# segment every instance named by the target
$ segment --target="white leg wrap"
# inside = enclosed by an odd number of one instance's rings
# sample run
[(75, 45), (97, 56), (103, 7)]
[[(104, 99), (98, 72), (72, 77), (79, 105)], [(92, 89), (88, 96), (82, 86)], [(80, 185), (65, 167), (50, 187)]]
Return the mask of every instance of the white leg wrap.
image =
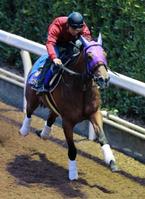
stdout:
[(106, 163), (106, 164), (110, 164), (111, 159), (112, 160), (115, 161), (115, 159), (109, 144), (106, 144), (102, 146), (103, 156), (104, 154), (104, 159)]
[(69, 180), (77, 180), (78, 179), (78, 175), (77, 166), (76, 160), (71, 161), (73, 160), (69, 160)]
[(19, 131), (22, 136), (27, 136), (28, 135), (30, 131), (31, 120), (32, 119), (27, 117), (27, 116), (25, 116), (22, 126)]
[(46, 122), (45, 121), (45, 125), (40, 135), (41, 137), (41, 138), (45, 140), (49, 138), (50, 133), (52, 129), (51, 127), (47, 126)]

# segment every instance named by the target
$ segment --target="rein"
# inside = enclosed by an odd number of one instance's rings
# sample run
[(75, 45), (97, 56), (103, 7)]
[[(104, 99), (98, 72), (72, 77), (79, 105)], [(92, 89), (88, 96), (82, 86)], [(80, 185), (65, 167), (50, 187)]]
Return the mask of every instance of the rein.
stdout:
[(72, 58), (79, 55), (81, 53), (79, 52), (75, 54), (64, 63), (66, 64), (63, 64), (59, 65), (60, 69), (62, 69), (72, 75), (80, 76), (81, 78), (82, 74), (83, 73), (79, 73), (72, 70), (66, 67), (68, 63), (72, 60)]
[[(72, 75), (81, 76), (79, 77), (85, 76), (81, 73), (79, 73), (67, 68), (68, 67), (66, 67), (68, 63), (72, 60), (72, 58), (79, 55), (80, 54), (80, 50), (79, 52), (73, 55), (72, 56), (72, 57), (67, 60), (65, 64), (63, 64), (59, 65), (60, 69), (62, 69)], [(86, 54), (86, 50), (91, 47), (94, 46), (102, 46), (99, 44), (94, 44), (90, 46), (88, 46), (85, 50), (85, 52)], [(76, 46), (73, 42), (69, 42), (72, 44), (76, 47)]]
[(60, 68), (64, 70), (64, 71), (69, 73), (69, 74), (78, 76), (82, 76), (82, 74), (80, 73), (78, 73), (72, 70), (67, 68), (68, 67), (64, 67), (72, 60), (70, 58), (65, 64), (59, 65)]

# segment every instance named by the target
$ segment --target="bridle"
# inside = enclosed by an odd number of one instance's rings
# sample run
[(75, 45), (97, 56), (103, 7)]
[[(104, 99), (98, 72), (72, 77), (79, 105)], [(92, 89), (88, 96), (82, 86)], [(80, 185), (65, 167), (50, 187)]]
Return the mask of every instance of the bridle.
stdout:
[(106, 71), (108, 70), (106, 65), (103, 63), (97, 63), (95, 68), (91, 72), (88, 68), (90, 67), (88, 67), (90, 63), (88, 59), (87, 58), (87, 50), (91, 47), (95, 46), (99, 46), (102, 47), (101, 45), (96, 43), (97, 44), (93, 44), (89, 46), (88, 47), (83, 49), (84, 51), (83, 50), (83, 55), (85, 59), (86, 66), (86, 70), (82, 73), (77, 72), (67, 67), (73, 58), (74, 58), (80, 55), (81, 51), (79, 51), (75, 54), (74, 54), (63, 64), (59, 66), (60, 70), (62, 70), (62, 74), (65, 71), (66, 72), (70, 75), (75, 76), (80, 78), (86, 82), (86, 80), (91, 79), (92, 79), (101, 87), (104, 82), (105, 81), (105, 84), (107, 84), (108, 80), (106, 80), (108, 79), (104, 80), (103, 77), (95, 75), (94, 72), (96, 69), (97, 68), (101, 67), (101, 66), (105, 67)]

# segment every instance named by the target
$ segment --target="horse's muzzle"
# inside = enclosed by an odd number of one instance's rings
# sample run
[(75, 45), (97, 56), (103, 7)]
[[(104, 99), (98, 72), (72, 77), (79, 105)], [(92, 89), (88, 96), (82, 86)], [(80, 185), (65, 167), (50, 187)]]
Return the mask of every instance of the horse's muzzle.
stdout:
[(96, 83), (99, 87), (100, 89), (104, 89), (108, 87), (109, 85), (109, 83), (110, 77), (104, 79), (104, 78), (100, 76), (101, 77), (98, 77), (94, 75), (94, 77), (93, 78)]

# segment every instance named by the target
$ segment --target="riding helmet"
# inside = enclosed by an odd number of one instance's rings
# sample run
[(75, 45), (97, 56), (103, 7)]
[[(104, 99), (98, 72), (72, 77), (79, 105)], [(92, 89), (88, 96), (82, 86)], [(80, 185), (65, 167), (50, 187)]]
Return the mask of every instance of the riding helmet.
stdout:
[(83, 21), (84, 23), (83, 16), (78, 12), (73, 12), (69, 14), (68, 18), (68, 22), (69, 26), (71, 26), (73, 28), (77, 29), (78, 28), (82, 28), (83, 26)]

